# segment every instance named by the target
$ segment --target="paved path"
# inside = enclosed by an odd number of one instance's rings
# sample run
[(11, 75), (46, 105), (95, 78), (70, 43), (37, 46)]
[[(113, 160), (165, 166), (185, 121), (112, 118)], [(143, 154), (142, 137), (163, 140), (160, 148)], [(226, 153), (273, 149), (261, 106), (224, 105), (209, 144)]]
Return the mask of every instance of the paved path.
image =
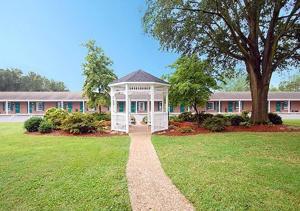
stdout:
[(172, 183), (170, 179), (166, 175), (163, 170), (155, 150), (151, 142), (151, 135), (145, 126), (136, 126), (130, 134), (131, 140), (129, 159), (127, 166), (127, 176), (130, 198), (133, 211), (140, 210), (194, 210), (194, 208)]

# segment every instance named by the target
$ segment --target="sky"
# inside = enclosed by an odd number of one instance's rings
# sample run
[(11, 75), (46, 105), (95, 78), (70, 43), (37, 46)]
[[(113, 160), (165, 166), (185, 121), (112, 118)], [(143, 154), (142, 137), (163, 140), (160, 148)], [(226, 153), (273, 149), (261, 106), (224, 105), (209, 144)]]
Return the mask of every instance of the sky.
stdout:
[[(52, 79), (65, 82), (66, 86), (72, 91), (81, 91), (84, 79), (82, 72), (82, 64), (87, 51), (81, 44), (91, 39), (95, 40), (98, 46), (102, 48), (107, 56), (111, 58), (114, 63), (113, 68), (119, 78), (135, 70), (142, 69), (158, 77), (165, 73), (169, 73), (172, 71), (167, 67), (174, 62), (178, 56), (177, 54), (160, 50), (159, 42), (144, 32), (142, 24), (142, 19), (146, 6), (144, 0), (49, 0), (5, 0), (7, 1), (0, 0), (0, 68), (19, 68), (25, 73), (33, 71)], [(276, 73), (272, 80), (272, 84), (277, 85), (281, 78), (287, 78), (291, 73), (281, 75)]]

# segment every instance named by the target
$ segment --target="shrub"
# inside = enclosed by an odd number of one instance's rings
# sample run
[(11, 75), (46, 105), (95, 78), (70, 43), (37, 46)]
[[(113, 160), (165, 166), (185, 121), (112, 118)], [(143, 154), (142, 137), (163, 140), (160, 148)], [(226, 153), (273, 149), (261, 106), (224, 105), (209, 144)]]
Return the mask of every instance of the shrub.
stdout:
[(75, 134), (88, 133), (95, 132), (97, 128), (96, 129), (95, 123), (96, 121), (93, 115), (92, 114), (88, 114), (76, 112), (74, 113), (70, 113), (67, 117), (62, 123), (61, 128), (65, 131)]
[(204, 128), (205, 128), (211, 131), (215, 132), (219, 132), (224, 130), (225, 128), (225, 123), (224, 119), (216, 117), (212, 117), (210, 118), (206, 118), (208, 119), (204, 120), (203, 124)]
[(239, 126), (241, 122), (245, 121), (244, 120), (243, 117), (238, 115), (235, 115), (231, 117), (230, 120), (232, 126)]
[(226, 117), (222, 114), (215, 114), (217, 115), (213, 115), (218, 118), (222, 118), (225, 119)]
[(177, 122), (181, 122), (184, 121), (177, 116), (170, 116), (169, 119), (169, 121)]
[[(205, 119), (206, 120), (208, 118), (212, 118), (213, 116), (213, 114), (201, 112), (201, 113), (198, 114), (198, 119), (199, 123), (203, 123)], [(195, 117), (194, 117), (197, 122), (197, 114), (195, 114)]]
[(193, 127), (186, 126), (184, 127), (182, 127), (178, 129), (179, 132), (184, 133), (190, 133), (194, 131), (192, 128)]
[(130, 118), (131, 124), (135, 125), (136, 124), (136, 120), (134, 116), (131, 116)]
[(247, 111), (243, 111), (241, 115), (244, 120), (246, 121), (250, 121), (249, 113), (251, 112)]
[(282, 119), (278, 114), (274, 113), (270, 113), (269, 112), (268, 117), (270, 121), (271, 122), (276, 125), (282, 124)]
[(242, 122), (241, 121), (240, 126), (249, 127), (251, 126), (251, 123), (248, 121), (244, 121), (246, 122)]
[(107, 127), (107, 121), (103, 120), (100, 121), (96, 120), (93, 124), (93, 126), (96, 128), (94, 129), (100, 132), (103, 132)]
[(51, 108), (47, 110), (44, 117), (45, 119), (51, 121), (53, 124), (53, 129), (59, 129), (62, 123), (66, 118), (69, 114), (68, 112), (63, 109), (59, 108)]
[(53, 131), (53, 127), (54, 127), (52, 122), (50, 120), (44, 119), (43, 120), (40, 124), (38, 130), (40, 133), (51, 133)]
[(180, 114), (179, 114), (178, 118), (183, 121), (186, 121), (191, 122), (195, 121), (194, 115), (190, 112), (184, 112)]
[(30, 118), (24, 122), (24, 128), (29, 132), (37, 132), (41, 122), (42, 122), (43, 119), (40, 117), (32, 117)]
[(96, 120), (100, 121), (103, 120), (107, 121), (111, 121), (111, 117), (110, 113), (100, 113), (96, 112), (92, 114)]

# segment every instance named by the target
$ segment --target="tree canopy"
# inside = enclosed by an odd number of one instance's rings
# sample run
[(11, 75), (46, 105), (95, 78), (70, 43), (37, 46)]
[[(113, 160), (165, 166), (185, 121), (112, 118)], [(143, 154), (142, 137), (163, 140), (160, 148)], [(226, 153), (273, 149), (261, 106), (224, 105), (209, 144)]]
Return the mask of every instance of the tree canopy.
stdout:
[(82, 45), (88, 50), (86, 58), (85, 56), (85, 61), (82, 66), (83, 68), (83, 72), (85, 79), (83, 90), (83, 94), (89, 98), (88, 103), (90, 107), (98, 107), (101, 113), (101, 106), (108, 106), (110, 101), (110, 97), (109, 92), (110, 90), (108, 85), (117, 78), (113, 71), (112, 67), (112, 62), (110, 58), (106, 56), (104, 52), (100, 47), (96, 46), (96, 43), (93, 39)]
[(267, 109), (267, 99), (271, 76), (274, 71), (285, 70), (291, 67), (299, 67), (300, 63), (300, 25), (299, 21), (300, 15), (300, 0), (255, 0), (251, 1), (241, 0), (188, 0), (184, 1), (158, 0), (147, 0), (148, 7), (144, 17), (145, 30), (159, 40), (163, 49), (172, 50), (184, 54), (189, 54), (196, 53), (201, 57), (205, 57), (212, 62), (214, 68), (220, 72), (234, 68), (238, 63), (244, 65), (249, 77), (252, 100), (252, 119), (254, 123), (266, 122), (268, 120)]
[(167, 78), (170, 84), (169, 95), (170, 103), (174, 105), (182, 104), (188, 106), (192, 106), (198, 115), (198, 107), (204, 105), (208, 100), (213, 90), (218, 88), (216, 79), (212, 75), (212, 68), (210, 64), (206, 61), (199, 60), (197, 56), (193, 55), (194, 56), (184, 56), (180, 58), (173, 64), (170, 66), (176, 71)]
[(22, 70), (16, 69), (0, 69), (0, 91), (68, 91), (68, 90), (63, 82), (52, 80), (38, 74), (34, 72), (30, 72), (27, 74), (23, 74)]
[(222, 81), (220, 84), (220, 89), (223, 91), (249, 91), (250, 89), (249, 81), (247, 75), (243, 74), (237, 74), (236, 76), (231, 78), (226, 78), (223, 83)]
[(271, 90), (274, 91), (287, 91), (296, 92), (300, 92), (300, 75), (299, 73), (290, 77), (289, 79), (281, 81), (278, 86), (279, 87), (271, 87)]

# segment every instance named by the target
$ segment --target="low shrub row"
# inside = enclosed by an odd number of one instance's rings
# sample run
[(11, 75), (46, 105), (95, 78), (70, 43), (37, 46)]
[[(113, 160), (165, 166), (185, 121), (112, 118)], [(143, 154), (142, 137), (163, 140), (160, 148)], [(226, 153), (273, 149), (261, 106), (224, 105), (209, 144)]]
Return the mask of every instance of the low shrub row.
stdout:
[(24, 123), (24, 128), (29, 132), (35, 132), (39, 131), (41, 133), (49, 133), (55, 130), (61, 130), (65, 131), (69, 133), (75, 134), (92, 133), (98, 131), (102, 131), (106, 129), (110, 124), (110, 114), (101, 114), (95, 113), (91, 114), (81, 113), (79, 112), (69, 113), (62, 109), (56, 108), (52, 108), (48, 110), (43, 118), (39, 117), (32, 117)]

